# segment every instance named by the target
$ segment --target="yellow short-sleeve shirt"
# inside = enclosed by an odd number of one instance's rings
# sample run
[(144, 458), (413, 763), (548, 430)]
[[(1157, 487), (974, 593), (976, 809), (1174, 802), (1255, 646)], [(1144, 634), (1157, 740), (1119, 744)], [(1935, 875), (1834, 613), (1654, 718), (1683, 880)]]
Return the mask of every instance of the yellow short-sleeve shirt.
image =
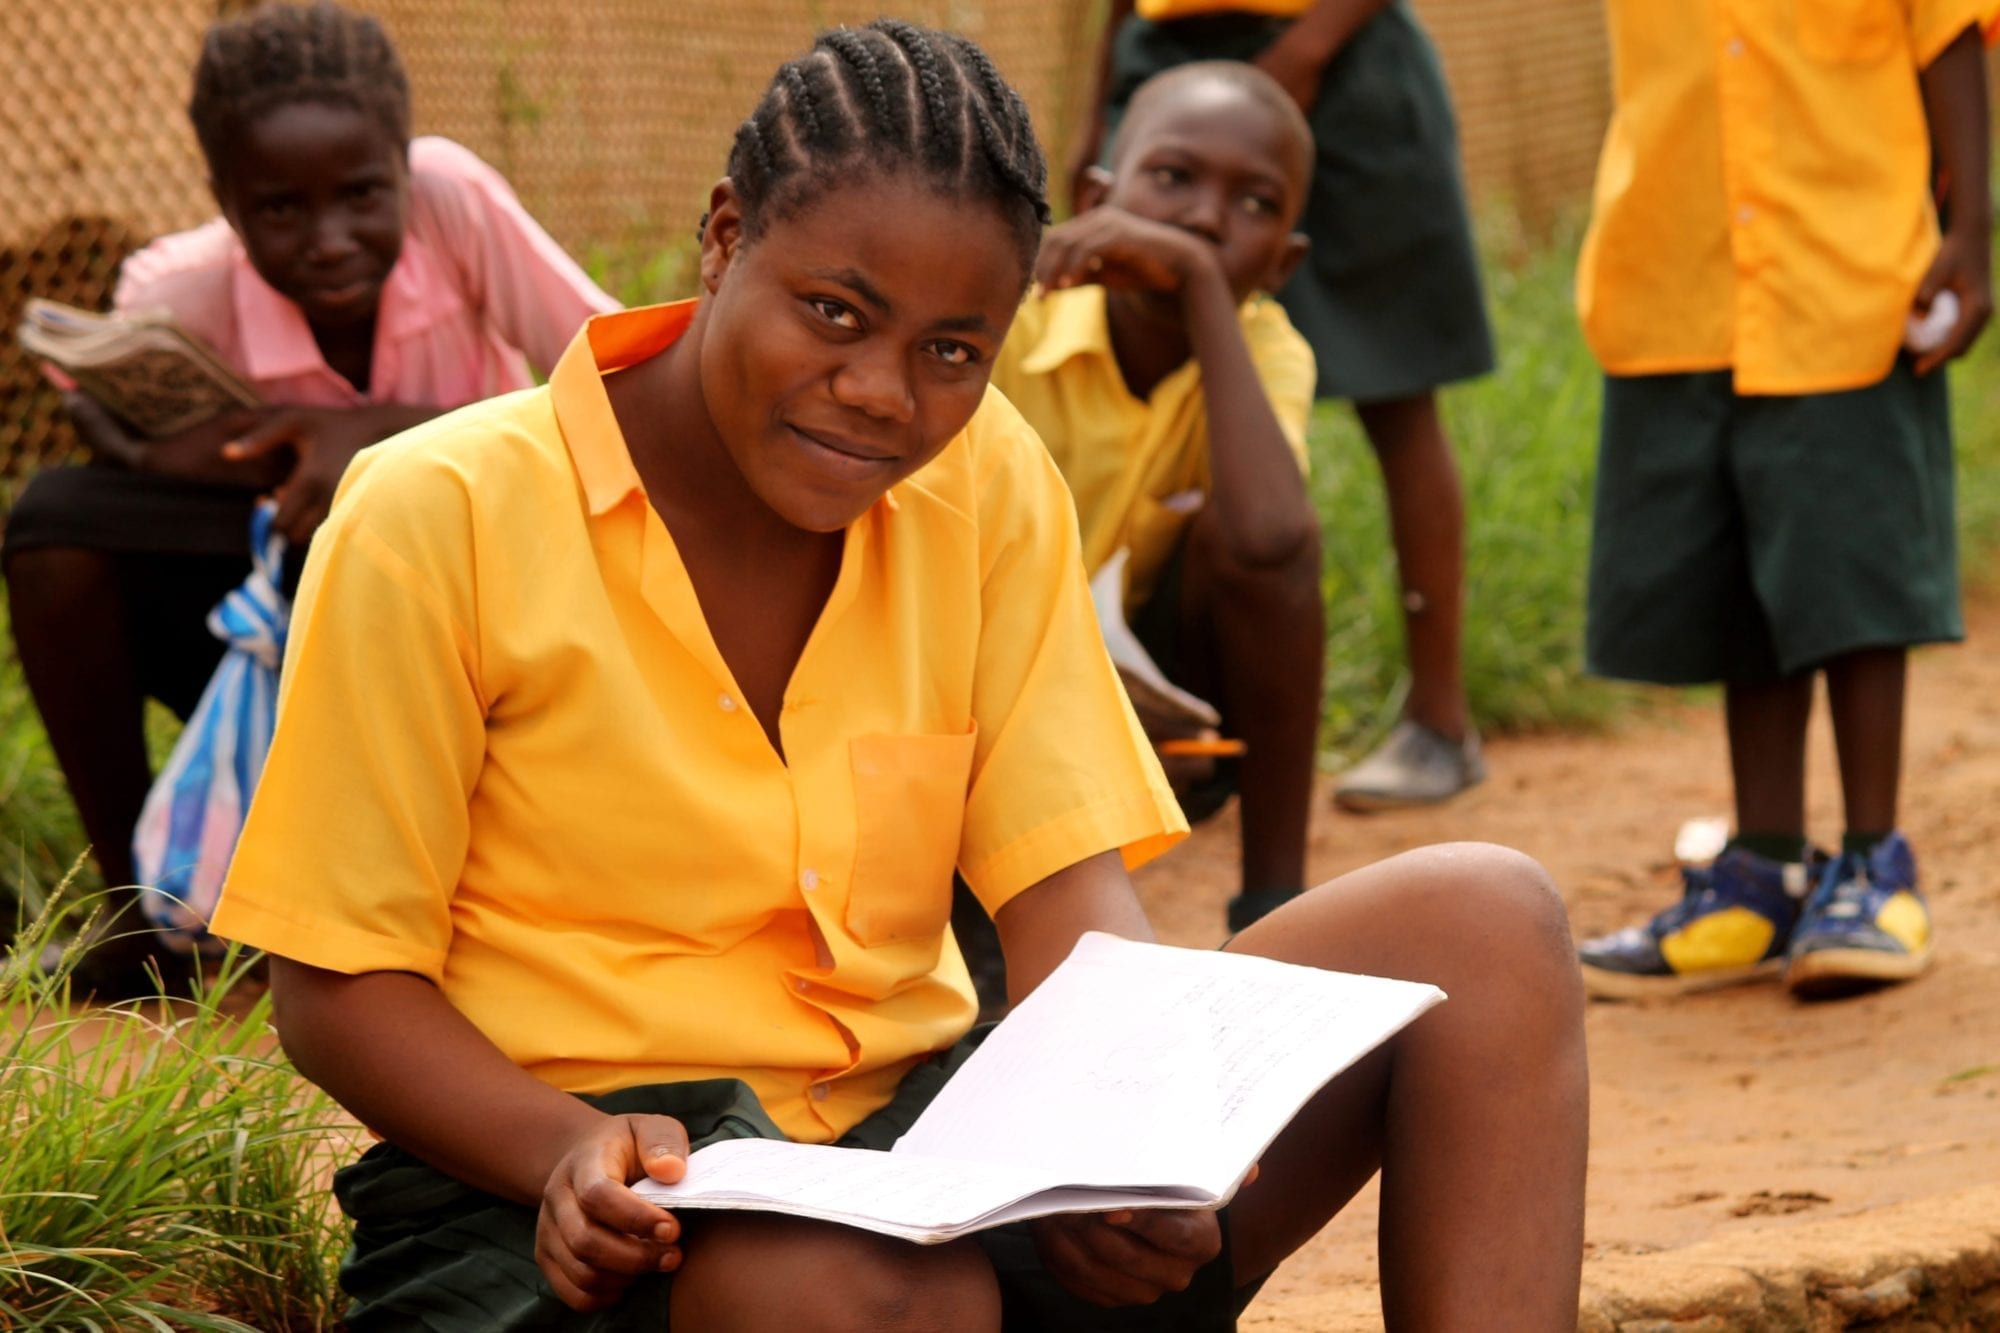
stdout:
[(1136, 0), (1134, 11), (1139, 17), (1157, 22), (1228, 12), (1254, 13), (1270, 17), (1296, 17), (1312, 7), (1316, 0)]
[(783, 761), (737, 693), (668, 529), (646, 499), (603, 386), (603, 374), (658, 353), (685, 330), (687, 303), (596, 318), (576, 338), (546, 385), (445, 416), (360, 455), (313, 547), (294, 612), (274, 741), (213, 926), (217, 933), (310, 965), (348, 973), (398, 969), (427, 977), (511, 1058), (553, 1086), (579, 1092), (716, 1076), (745, 1079), (788, 1135), (824, 1142), (882, 1105), (911, 1064), (962, 1035), (976, 1010), (948, 922), (954, 863), (990, 910), (1051, 873), (1113, 847), (1137, 863), (1185, 834), (1185, 824), (1099, 643), (1066, 492), (1035, 437), (997, 392), (932, 463), (896, 486), (845, 533), (841, 571), (782, 703)]
[[(1128, 390), (1111, 344), (1104, 287), (1087, 285), (1059, 290), (1035, 289), (1021, 309), (996, 362), (993, 379), (1042, 438), (1074, 496), (1082, 533), (1084, 564), (1093, 574), (1120, 549), (1129, 549), (1126, 602), (1134, 610), (1148, 598), (1166, 561), (1211, 489), (1209, 454), (1213, 434), (1197, 362), (1191, 359), (1164, 378), (1142, 402)], [(1306, 437), (1316, 385), (1314, 353), (1275, 300), (1255, 295), (1240, 310), (1241, 326), (1253, 364), (1303, 474), (1307, 466)]]
[(1577, 302), (1587, 340), (1606, 371), (1624, 376), (1732, 368), (1738, 393), (1799, 394), (1855, 388), (1881, 380), (1895, 360), (1915, 289), (1936, 252), (1938, 231), (1930, 194), (1930, 147), (1918, 75), (1951, 41), (1992, 13), (1993, 0), (1608, 0), (1615, 102), (1595, 185), (1593, 218), (1578, 265)]

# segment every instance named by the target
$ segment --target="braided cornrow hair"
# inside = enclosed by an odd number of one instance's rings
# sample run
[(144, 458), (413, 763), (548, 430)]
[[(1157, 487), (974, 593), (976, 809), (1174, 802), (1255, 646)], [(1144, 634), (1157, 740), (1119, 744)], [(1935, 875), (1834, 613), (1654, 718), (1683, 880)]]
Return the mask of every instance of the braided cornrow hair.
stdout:
[(258, 8), (242, 18), (213, 24), (206, 32), (194, 76), (189, 115), (211, 174), (220, 181), (246, 127), (274, 107), (307, 100), (349, 106), (373, 118), (400, 144), (409, 140), (410, 101), (407, 77), (393, 45), (377, 20), (323, 1), (308, 5), (274, 4)]
[(821, 34), (810, 51), (781, 67), (754, 111), (738, 130), (726, 167), (743, 214), (746, 235), (754, 239), (771, 219), (790, 216), (826, 190), (872, 171), (911, 170), (941, 189), (985, 200), (1001, 208), (1014, 229), (1025, 273), (1031, 270), (1049, 214), (1046, 165), (1024, 103), (976, 44), (960, 36), (885, 18), (861, 28), (840, 28)]

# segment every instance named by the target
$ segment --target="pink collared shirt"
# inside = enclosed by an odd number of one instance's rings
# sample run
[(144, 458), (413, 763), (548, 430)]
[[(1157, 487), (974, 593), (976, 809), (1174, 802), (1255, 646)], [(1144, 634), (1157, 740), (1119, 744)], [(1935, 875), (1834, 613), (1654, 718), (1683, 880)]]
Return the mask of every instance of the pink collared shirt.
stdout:
[(452, 408), (533, 384), (530, 365), (547, 373), (587, 317), (619, 308), (525, 211), (503, 177), (470, 151), (444, 138), (424, 137), (410, 143), (410, 200), (404, 246), (381, 295), (368, 393), (364, 395), (326, 364), (300, 308), (271, 288), (254, 270), (238, 237), (220, 217), (195, 229), (160, 238), (125, 260), (113, 303), (118, 310), (164, 309), (241, 373), (273, 404), (338, 407), (373, 402)]

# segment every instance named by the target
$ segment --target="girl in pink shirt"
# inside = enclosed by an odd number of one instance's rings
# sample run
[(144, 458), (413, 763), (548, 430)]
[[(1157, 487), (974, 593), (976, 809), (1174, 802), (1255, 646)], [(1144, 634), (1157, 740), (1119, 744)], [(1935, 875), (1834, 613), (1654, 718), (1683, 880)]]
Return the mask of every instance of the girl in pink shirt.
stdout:
[[(444, 410), (532, 384), (530, 366), (547, 371), (585, 318), (616, 306), (526, 213), (503, 178), (467, 150), (441, 138), (410, 139), (408, 84), (393, 45), (374, 19), (323, 4), (270, 7), (207, 31), (189, 108), (222, 217), (155, 242), (126, 261), (114, 299), (117, 310), (164, 309), (247, 379), (270, 407), (226, 415), (170, 438), (140, 441), (96, 401), (72, 394), (68, 406), (93, 461), (36, 476), (10, 513), (1, 550), (19, 658), (108, 885), (132, 883), (131, 833), (151, 778), (141, 722), (147, 696), (187, 716), (223, 651), (203, 623), (209, 608), (249, 573), (248, 518), (259, 495), (276, 491), (279, 527), (299, 550), (312, 536), (349, 461), (363, 448)], [(93, 952), (92, 980), (105, 993), (139, 988), (152, 947), (133, 912)]]

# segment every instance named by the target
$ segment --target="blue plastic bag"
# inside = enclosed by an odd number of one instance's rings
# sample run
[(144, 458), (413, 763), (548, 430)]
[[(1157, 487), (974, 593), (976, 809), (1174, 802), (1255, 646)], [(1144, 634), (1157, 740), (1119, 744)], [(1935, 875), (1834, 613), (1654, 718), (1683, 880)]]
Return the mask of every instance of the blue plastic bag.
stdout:
[(207, 626), (228, 648), (148, 794), (135, 829), (134, 854), (144, 911), (164, 944), (178, 952), (211, 951), (220, 944), (206, 931), (269, 747), (275, 720), (278, 676), (291, 609), (279, 586), (286, 541), (273, 527), (274, 506), (267, 501), (256, 508), (251, 525), (253, 573), (210, 612)]

